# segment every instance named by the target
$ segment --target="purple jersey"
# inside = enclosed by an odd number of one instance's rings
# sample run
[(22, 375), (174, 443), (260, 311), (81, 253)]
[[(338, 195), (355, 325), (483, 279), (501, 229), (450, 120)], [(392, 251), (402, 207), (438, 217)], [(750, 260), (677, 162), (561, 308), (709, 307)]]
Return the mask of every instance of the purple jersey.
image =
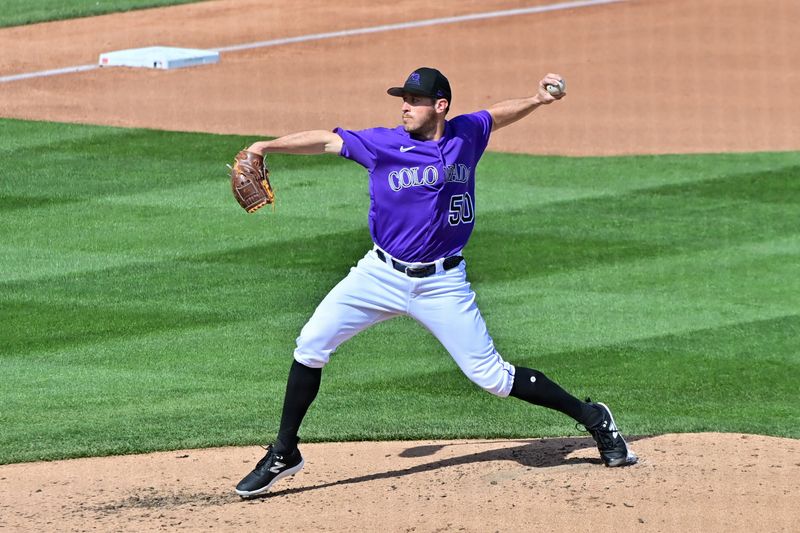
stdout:
[(458, 253), (465, 247), (473, 229), (475, 216), (474, 187), (476, 166), (487, 145), (492, 127), (492, 116), (485, 110), (476, 113), (461, 115), (446, 122), (443, 137), (437, 141), (422, 141), (414, 139), (400, 126), (394, 129), (378, 128), (354, 131), (337, 128), (333, 131), (341, 136), (344, 142), (340, 155), (359, 163), (369, 171), (370, 205), (369, 223), (372, 239), (381, 248), (399, 260), (407, 262), (429, 262)]

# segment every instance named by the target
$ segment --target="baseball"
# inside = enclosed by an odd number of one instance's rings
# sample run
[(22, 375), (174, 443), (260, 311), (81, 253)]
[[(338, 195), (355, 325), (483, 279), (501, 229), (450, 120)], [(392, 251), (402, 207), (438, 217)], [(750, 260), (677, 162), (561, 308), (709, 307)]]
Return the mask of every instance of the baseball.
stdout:
[(552, 96), (557, 96), (565, 92), (565, 80), (561, 80), (556, 84), (547, 84), (545, 87), (549, 94), (554, 95)]

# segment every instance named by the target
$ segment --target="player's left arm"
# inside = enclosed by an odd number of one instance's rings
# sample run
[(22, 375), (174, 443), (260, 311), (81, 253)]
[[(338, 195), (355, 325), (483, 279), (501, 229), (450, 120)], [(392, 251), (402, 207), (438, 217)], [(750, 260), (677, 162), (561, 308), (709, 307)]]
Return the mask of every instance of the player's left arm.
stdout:
[(563, 85), (563, 79), (559, 74), (549, 73), (539, 82), (537, 93), (530, 97), (511, 99), (499, 102), (493, 105), (487, 109), (493, 120), (492, 131), (493, 131), (513, 123), (525, 117), (542, 105), (548, 105), (564, 97), (567, 93), (552, 94), (546, 89), (547, 85)]

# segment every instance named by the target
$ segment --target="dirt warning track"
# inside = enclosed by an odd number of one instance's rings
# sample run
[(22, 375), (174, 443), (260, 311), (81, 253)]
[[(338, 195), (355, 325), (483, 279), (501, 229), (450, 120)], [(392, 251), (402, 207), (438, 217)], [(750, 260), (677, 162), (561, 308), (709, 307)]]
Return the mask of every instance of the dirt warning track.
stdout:
[[(800, 19), (800, 4), (791, 0), (766, 0), (756, 5), (749, 0), (668, 0), (656, 2), (639, 0), (359, 34), (223, 53), (220, 64), (172, 71), (118, 68), (0, 83), (0, 116), (168, 129), (276, 136), (300, 129), (397, 125), (400, 106), (384, 93), (419, 65), (436, 66), (448, 75), (454, 88), (453, 113), (473, 111), (502, 99), (528, 95), (542, 74), (556, 70), (568, 80), (569, 94), (565, 101), (492, 137), (491, 150), (575, 155), (800, 150), (800, 109), (793, 100), (800, 91), (800, 48), (793, 43), (793, 21)], [(293, 3), (289, 9), (280, 1), (226, 0), (0, 30), (0, 76), (96, 63), (100, 52), (155, 45), (221, 49), (241, 44), (547, 5), (553, 2), (498, 1), (429, 3), (418, 0), (387, 5), (358, 0), (332, 3), (314, 0)]]

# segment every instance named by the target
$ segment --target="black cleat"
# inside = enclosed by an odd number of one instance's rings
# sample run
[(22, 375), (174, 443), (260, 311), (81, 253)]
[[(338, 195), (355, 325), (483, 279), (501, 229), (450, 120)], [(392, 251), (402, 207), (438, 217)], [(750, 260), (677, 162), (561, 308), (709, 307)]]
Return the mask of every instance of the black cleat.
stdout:
[[(635, 453), (628, 449), (627, 445), (614, 420), (610, 410), (605, 404), (597, 402), (592, 404), (601, 410), (603, 417), (601, 422), (595, 426), (586, 429), (593, 437), (597, 445), (602, 460), (607, 467), (617, 467), (626, 466), (634, 464), (639, 460)], [(586, 402), (592, 402), (588, 397)]]
[(283, 478), (293, 475), (301, 470), (304, 465), (304, 461), (298, 449), (289, 454), (279, 454), (275, 452), (272, 445), (269, 445), (265, 456), (258, 462), (254, 470), (238, 483), (235, 490), (242, 498), (247, 498), (262, 494), (268, 491), (274, 483)]

